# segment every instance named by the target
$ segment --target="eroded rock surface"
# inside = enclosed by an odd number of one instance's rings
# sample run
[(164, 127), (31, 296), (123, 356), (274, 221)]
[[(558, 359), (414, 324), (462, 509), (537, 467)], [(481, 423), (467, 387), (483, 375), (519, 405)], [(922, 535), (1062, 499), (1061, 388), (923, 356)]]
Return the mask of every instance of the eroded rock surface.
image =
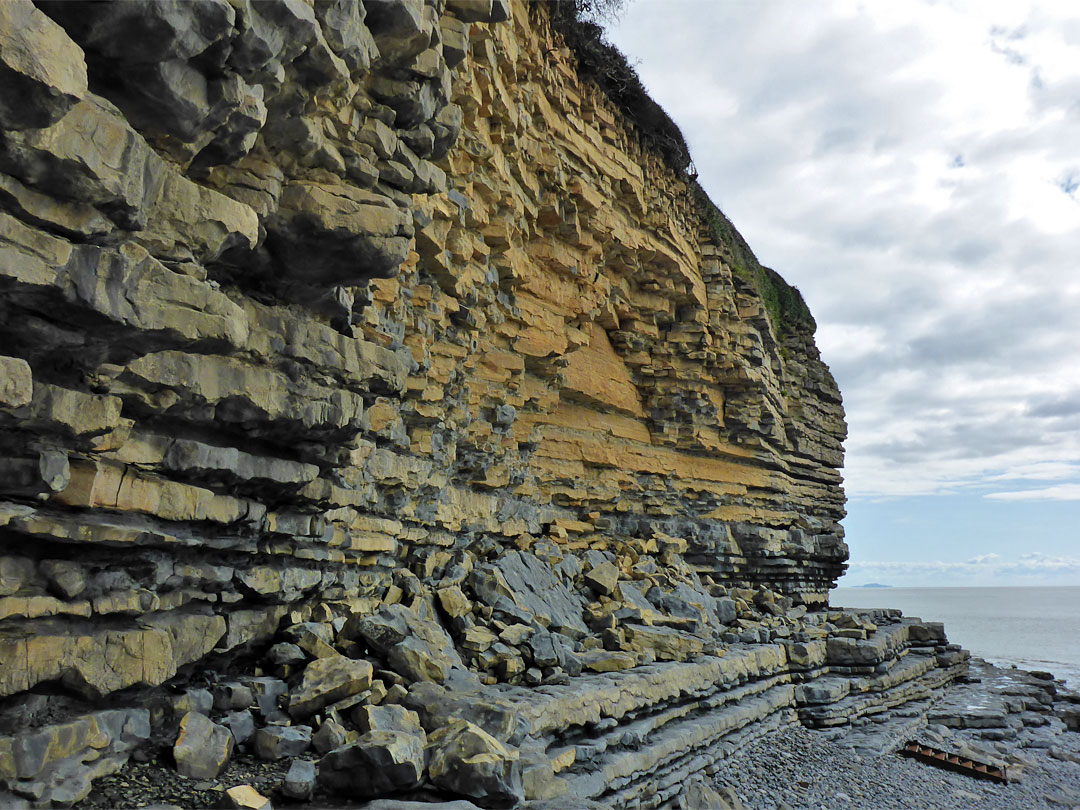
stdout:
[[(832, 729), (937, 700), (967, 661), (935, 624), (828, 609), (826, 592), (845, 567), (840, 469), (845, 430), (839, 392), (813, 344), (813, 320), (771, 308), (737, 235), (719, 231), (682, 173), (670, 169), (596, 87), (581, 78), (544, 5), (494, 0), (202, 0), (186, 3), (7, 1), (0, 12), (0, 724), (0, 801), (43, 806), (73, 804), (130, 757), (164, 756), (244, 807), (272, 800), (229, 776), (242, 760), (282, 764), (282, 796), (456, 793), (488, 806), (534, 801), (666, 806), (737, 746), (792, 722)], [(768, 272), (762, 277), (794, 301), (798, 294)]]

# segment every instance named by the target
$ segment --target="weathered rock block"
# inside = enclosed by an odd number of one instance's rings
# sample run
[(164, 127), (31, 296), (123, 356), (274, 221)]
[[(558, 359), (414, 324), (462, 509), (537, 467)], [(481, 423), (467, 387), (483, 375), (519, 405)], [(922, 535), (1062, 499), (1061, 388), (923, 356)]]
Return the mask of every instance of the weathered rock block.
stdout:
[(56, 196), (84, 201), (97, 207), (122, 227), (138, 230), (145, 226), (150, 210), (160, 191), (166, 172), (166, 164), (128, 124), (117, 109), (106, 101), (89, 93), (54, 124), (45, 128), (4, 132), (0, 137), (0, 167), (32, 187)]
[(234, 737), (228, 728), (215, 724), (207, 716), (194, 712), (189, 712), (180, 721), (180, 733), (173, 747), (173, 754), (178, 770), (182, 775), (198, 779), (212, 779), (217, 777), (228, 764), (234, 745)]
[(314, 762), (309, 760), (295, 759), (291, 764), (282, 783), (282, 792), (289, 798), (301, 800), (310, 800), (315, 787), (317, 776), (317, 770)]
[(8, 357), (0, 357), (0, 407), (7, 409), (14, 409), (30, 404), (33, 397), (33, 386), (32, 373), (29, 365), (23, 359)]
[(0, 6), (0, 129), (42, 128), (50, 126), (65, 115), (69, 109), (87, 93), (87, 73), (82, 51), (59, 26), (34, 6), (30, 0), (12, 0)]
[(256, 731), (253, 738), (253, 747), (256, 754), (261, 760), (275, 760), (299, 756), (307, 750), (312, 740), (311, 728), (307, 726), (267, 726)]
[(0, 738), (0, 776), (10, 789), (24, 795), (34, 796), (40, 801), (68, 805), (81, 800), (90, 792), (92, 779), (118, 771), (135, 748), (149, 739), (151, 733), (149, 712), (144, 709), (99, 711), (67, 723), (57, 724)]
[(320, 761), (318, 780), (320, 787), (332, 793), (364, 798), (390, 794), (416, 787), (423, 777), (425, 765), (425, 739), (422, 732), (418, 734), (396, 731), (376, 731), (368, 732), (355, 742), (332, 751)]
[(431, 781), (439, 787), (466, 796), (487, 801), (517, 803), (524, 799), (521, 762), (517, 750), (507, 747), (478, 726), (456, 717), (445, 727), (431, 734), (429, 738), (430, 757), (429, 774)]
[(290, 694), (289, 713), (296, 718), (308, 717), (331, 703), (359, 693), (371, 686), (374, 669), (369, 662), (353, 660), (339, 654), (334, 656), (314, 660), (305, 668), (302, 683)]

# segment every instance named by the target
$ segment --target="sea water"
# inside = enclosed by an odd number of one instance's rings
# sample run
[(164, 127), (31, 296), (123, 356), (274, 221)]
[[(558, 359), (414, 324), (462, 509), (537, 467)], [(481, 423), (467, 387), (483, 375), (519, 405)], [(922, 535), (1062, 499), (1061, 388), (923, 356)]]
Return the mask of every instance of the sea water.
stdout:
[(837, 588), (830, 592), (830, 604), (839, 607), (872, 608), (900, 608), (905, 616), (916, 616), (928, 621), (943, 621), (950, 642), (960, 644), (975, 655), (999, 666), (1017, 666), (1023, 669), (1050, 671), (1057, 677), (1066, 679), (1070, 687), (1080, 688), (1080, 587), (959, 587), (955, 588)]

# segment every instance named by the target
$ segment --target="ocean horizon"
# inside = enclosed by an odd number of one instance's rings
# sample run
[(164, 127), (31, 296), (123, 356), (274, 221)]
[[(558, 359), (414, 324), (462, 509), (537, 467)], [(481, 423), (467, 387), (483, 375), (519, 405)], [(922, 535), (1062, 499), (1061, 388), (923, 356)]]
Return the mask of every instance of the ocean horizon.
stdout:
[(999, 666), (1015, 666), (1022, 669), (1049, 671), (1073, 688), (1080, 688), (1080, 585), (1074, 586), (965, 586), (943, 587), (837, 587), (830, 592), (830, 604), (837, 607), (868, 608), (898, 608), (907, 616), (916, 616), (928, 621), (943, 621), (949, 641), (961, 645), (975, 655)]

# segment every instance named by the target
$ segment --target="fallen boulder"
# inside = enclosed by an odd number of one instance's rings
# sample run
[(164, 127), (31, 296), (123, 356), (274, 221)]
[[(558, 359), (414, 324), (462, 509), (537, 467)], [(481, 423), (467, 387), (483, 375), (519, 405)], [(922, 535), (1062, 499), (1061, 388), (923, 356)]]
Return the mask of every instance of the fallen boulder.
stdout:
[(321, 788), (331, 793), (360, 798), (376, 797), (403, 791), (418, 786), (424, 775), (426, 737), (422, 731), (411, 733), (396, 731), (377, 730), (369, 732), (356, 741), (330, 752), (319, 763), (318, 783)]
[(478, 726), (460, 718), (454, 718), (444, 727), (429, 736), (429, 777), (435, 785), (451, 792), (477, 799), (501, 803), (516, 804), (524, 800), (522, 768), (517, 749), (503, 744)]
[(205, 715), (195, 712), (187, 712), (180, 723), (180, 733), (174, 745), (173, 752), (178, 772), (185, 776), (200, 779), (212, 779), (217, 777), (227, 765), (234, 746), (234, 739), (230, 730), (226, 727), (215, 724)]
[(339, 654), (314, 660), (306, 667), (300, 687), (290, 695), (289, 712), (291, 716), (298, 719), (308, 717), (331, 703), (355, 695), (371, 686), (374, 669), (369, 662), (351, 659)]

